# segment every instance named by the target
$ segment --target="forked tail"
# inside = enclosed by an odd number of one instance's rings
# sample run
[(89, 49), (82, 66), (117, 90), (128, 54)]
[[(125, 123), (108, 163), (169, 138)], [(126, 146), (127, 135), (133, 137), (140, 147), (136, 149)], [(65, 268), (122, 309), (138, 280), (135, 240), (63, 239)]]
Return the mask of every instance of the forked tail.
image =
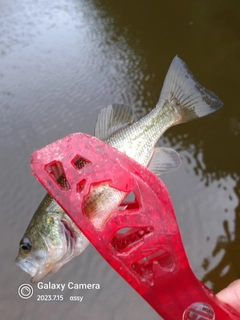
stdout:
[(215, 111), (219, 109), (223, 104), (219, 98), (212, 92), (208, 90), (199, 84), (190, 71), (185, 63), (181, 59), (176, 56), (173, 60), (166, 75), (160, 97), (156, 107), (156, 109), (162, 109), (165, 105), (172, 106), (178, 114), (178, 119), (175, 124), (186, 122), (199, 117), (202, 117)]

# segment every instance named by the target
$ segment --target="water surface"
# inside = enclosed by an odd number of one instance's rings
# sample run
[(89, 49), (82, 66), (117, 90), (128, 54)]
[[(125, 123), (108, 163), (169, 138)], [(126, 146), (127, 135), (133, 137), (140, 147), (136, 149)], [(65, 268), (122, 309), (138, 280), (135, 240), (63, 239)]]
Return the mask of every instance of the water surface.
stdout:
[(224, 103), (224, 107), (216, 113), (202, 119), (170, 129), (159, 143), (178, 150), (184, 163), (179, 170), (163, 177), (171, 195), (182, 236), (189, 260), (196, 276), (216, 292), (240, 276), (239, 248), (240, 244), (240, 167), (240, 115), (239, 107), (240, 67), (239, 61), (240, 47), (239, 31), (240, 25), (240, 4), (236, 1), (155, 1), (147, 2), (143, 0), (121, 1), (68, 0), (36, 1), (0, 0), (0, 167), (0, 180), (2, 184), (0, 191), (1, 208), (0, 223), (2, 244), (0, 248), (1, 266), (0, 308), (3, 319), (36, 319), (49, 318), (50, 313), (52, 319), (75, 319), (88, 320), (96, 318), (105, 320), (132, 319), (159, 319), (155, 313), (99, 256), (93, 248), (88, 248), (85, 253), (73, 260), (58, 273), (47, 278), (45, 282), (62, 283), (100, 283), (101, 290), (83, 290), (84, 301), (80, 304), (68, 301), (70, 296), (79, 294), (79, 290), (73, 291), (69, 289), (64, 291), (65, 302), (36, 302), (36, 295), (50, 292), (35, 289), (34, 297), (25, 302), (17, 296), (17, 289), (20, 284), (29, 282), (29, 276), (18, 268), (14, 262), (18, 248), (18, 243), (45, 192), (29, 172), (29, 157), (33, 151), (68, 134), (79, 131), (92, 134), (98, 113), (102, 108), (111, 103), (122, 103), (132, 105), (139, 118), (152, 109), (157, 102), (164, 77), (173, 57), (177, 54), (186, 62), (200, 83), (216, 93)]

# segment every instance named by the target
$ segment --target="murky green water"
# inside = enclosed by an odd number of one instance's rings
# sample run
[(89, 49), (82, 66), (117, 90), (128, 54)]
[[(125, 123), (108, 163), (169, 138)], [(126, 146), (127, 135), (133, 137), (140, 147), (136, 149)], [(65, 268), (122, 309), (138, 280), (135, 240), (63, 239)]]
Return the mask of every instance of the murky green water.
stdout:
[(160, 143), (180, 151), (183, 163), (178, 171), (163, 177), (171, 195), (185, 247), (194, 273), (216, 292), (240, 276), (240, 207), (239, 203), (240, 193), (240, 110), (239, 106), (240, 70), (239, 58), (240, 54), (240, 3), (236, 1), (164, 1), (124, 0), (118, 1), (68, 0), (36, 1), (0, 0), (0, 180), (2, 184), (0, 191), (1, 208), (0, 223), (2, 244), (0, 248), (1, 265), (0, 284), (0, 309), (4, 319), (36, 319), (49, 318), (50, 313), (52, 319), (133, 319), (159, 319), (154, 311), (137, 296), (107, 265), (91, 247), (85, 253), (71, 262), (58, 273), (48, 277), (46, 281), (57, 283), (100, 283), (101, 290), (84, 290), (81, 294), (85, 297), (81, 303), (70, 302), (69, 297), (81, 293), (67, 289), (64, 293), (65, 301), (60, 303), (36, 301), (37, 294), (55, 294), (35, 288), (35, 296), (28, 301), (21, 300), (16, 293), (20, 284), (29, 282), (29, 276), (19, 269), (14, 263), (19, 241), (34, 211), (42, 198), (44, 191), (31, 174), (29, 168), (29, 157), (33, 151), (63, 136), (78, 131), (93, 134), (94, 126), (99, 111), (108, 104), (117, 102), (133, 105), (138, 117), (142, 116), (154, 106), (158, 99), (164, 77), (173, 57), (177, 54), (186, 62), (200, 83), (216, 93), (224, 101), (224, 106), (220, 111), (200, 120), (170, 129)]

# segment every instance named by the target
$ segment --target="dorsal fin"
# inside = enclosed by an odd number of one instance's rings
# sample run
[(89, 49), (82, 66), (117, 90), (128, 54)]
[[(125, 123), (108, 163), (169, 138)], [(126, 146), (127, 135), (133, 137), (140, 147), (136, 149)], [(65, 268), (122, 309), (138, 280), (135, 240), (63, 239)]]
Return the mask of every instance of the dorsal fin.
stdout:
[(123, 127), (132, 123), (133, 123), (134, 119), (134, 114), (132, 108), (121, 104), (114, 104), (108, 106), (101, 111), (98, 117), (95, 128), (95, 136), (100, 139), (102, 140), (106, 140), (110, 135), (119, 129)]

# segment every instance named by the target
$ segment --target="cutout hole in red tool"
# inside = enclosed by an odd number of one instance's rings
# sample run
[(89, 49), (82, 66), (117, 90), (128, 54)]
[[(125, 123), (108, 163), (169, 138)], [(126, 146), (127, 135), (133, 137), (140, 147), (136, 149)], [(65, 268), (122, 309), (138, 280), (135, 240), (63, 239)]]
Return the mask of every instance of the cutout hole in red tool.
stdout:
[(45, 169), (53, 180), (55, 181), (60, 188), (65, 190), (69, 190), (69, 184), (66, 177), (62, 164), (60, 161), (53, 161), (45, 166)]
[(79, 192), (79, 193), (83, 191), (86, 183), (86, 179), (81, 180), (78, 184), (77, 182), (76, 188), (77, 186), (77, 192)]
[(77, 169), (81, 169), (91, 164), (92, 163), (88, 160), (79, 155), (76, 155), (71, 162), (73, 166)]
[(161, 250), (143, 258), (137, 261), (131, 265), (132, 269), (140, 276), (141, 280), (149, 282), (150, 285), (154, 285), (153, 268), (153, 264), (159, 264), (159, 265), (163, 271), (167, 272), (171, 272), (175, 269), (175, 264), (171, 255), (167, 250), (161, 249)]
[(121, 210), (121, 208), (125, 210), (128, 210), (139, 209), (139, 203), (136, 196), (135, 196), (134, 192), (130, 192), (125, 198), (124, 200), (119, 207)]
[(117, 232), (112, 239), (111, 244), (115, 251), (120, 252), (120, 253), (125, 252), (131, 249), (139, 243), (142, 242), (144, 236), (153, 232), (153, 228), (151, 227), (145, 227), (143, 228), (126, 228), (118, 230)]
[(111, 181), (103, 181), (99, 183), (93, 183), (90, 185), (89, 192), (85, 198), (84, 201), (83, 206), (83, 210), (85, 215), (96, 228), (100, 226), (100, 227), (107, 221), (104, 221), (104, 216), (107, 215), (108, 211), (110, 207), (105, 209), (101, 206), (101, 202), (102, 203), (108, 199), (117, 192), (121, 192), (119, 190), (109, 187), (111, 183)]

